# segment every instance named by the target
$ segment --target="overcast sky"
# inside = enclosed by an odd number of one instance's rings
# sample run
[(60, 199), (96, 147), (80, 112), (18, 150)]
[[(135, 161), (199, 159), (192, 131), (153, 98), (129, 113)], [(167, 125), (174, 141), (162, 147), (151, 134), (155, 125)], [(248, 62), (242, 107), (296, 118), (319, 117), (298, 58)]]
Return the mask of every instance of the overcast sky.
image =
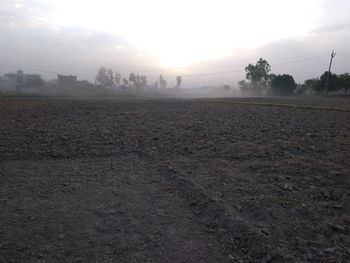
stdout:
[(46, 79), (55, 78), (56, 73), (78, 75), (79, 79), (93, 80), (99, 67), (104, 66), (120, 72), (126, 77), (130, 72), (146, 74), (151, 81), (161, 74), (166, 75), (169, 83), (175, 82), (175, 75), (182, 74), (185, 87), (204, 85), (235, 84), (239, 80), (244, 78), (244, 67), (249, 63), (255, 63), (261, 56), (271, 64), (273, 73), (285, 73), (292, 74), (298, 82), (321, 75), (328, 67), (331, 50), (336, 49), (333, 71), (337, 73), (350, 72), (350, 0), (207, 0), (147, 0), (110, 1), (106, 0), (0, 0), (0, 74), (16, 70), (20, 68), (26, 72), (39, 73)]

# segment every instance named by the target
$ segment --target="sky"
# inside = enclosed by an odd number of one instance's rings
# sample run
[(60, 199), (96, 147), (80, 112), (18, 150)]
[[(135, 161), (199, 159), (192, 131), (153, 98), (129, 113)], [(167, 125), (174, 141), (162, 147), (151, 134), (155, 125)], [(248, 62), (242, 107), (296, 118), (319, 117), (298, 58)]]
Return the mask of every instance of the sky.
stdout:
[(155, 81), (162, 73), (170, 84), (175, 83), (176, 75), (182, 75), (184, 87), (208, 85), (237, 85), (237, 81), (245, 78), (244, 68), (250, 63), (254, 64), (261, 56), (271, 64), (271, 72), (277, 74), (292, 74), (297, 82), (302, 82), (306, 79), (320, 76), (328, 67), (331, 50), (337, 51), (332, 71), (338, 74), (350, 71), (350, 0), (179, 0), (175, 1), (163, 0), (131, 0), (123, 1), (113, 0), (0, 0), (0, 74), (21, 69), (29, 73), (39, 73), (46, 79), (55, 78), (57, 73), (78, 75), (78, 79), (86, 79), (93, 81), (99, 67), (104, 66), (119, 72), (126, 78), (130, 72), (147, 75), (150, 81)]

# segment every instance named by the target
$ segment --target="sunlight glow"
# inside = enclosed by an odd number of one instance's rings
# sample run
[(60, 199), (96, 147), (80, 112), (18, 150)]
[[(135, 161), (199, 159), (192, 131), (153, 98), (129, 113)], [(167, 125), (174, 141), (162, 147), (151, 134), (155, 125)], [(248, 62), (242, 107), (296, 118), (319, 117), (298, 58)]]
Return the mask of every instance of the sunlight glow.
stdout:
[(103, 0), (97, 1), (69, 0), (45, 1), (54, 5), (55, 11), (51, 18), (54, 23), (63, 26), (75, 26), (110, 33), (121, 37), (134, 44), (137, 48), (155, 55), (161, 64), (167, 67), (183, 67), (191, 63), (211, 59), (217, 59), (232, 54), (238, 49), (253, 49), (273, 41), (286, 38), (305, 34), (314, 28), (322, 15), (322, 8), (323, 0), (296, 0), (292, 1), (270, 0), (263, 1), (257, 0), (236, 1), (230, 0), (202, 1), (188, 1), (184, 0), (174, 1), (155, 0), (143, 1), (132, 0), (126, 1), (113, 1)]

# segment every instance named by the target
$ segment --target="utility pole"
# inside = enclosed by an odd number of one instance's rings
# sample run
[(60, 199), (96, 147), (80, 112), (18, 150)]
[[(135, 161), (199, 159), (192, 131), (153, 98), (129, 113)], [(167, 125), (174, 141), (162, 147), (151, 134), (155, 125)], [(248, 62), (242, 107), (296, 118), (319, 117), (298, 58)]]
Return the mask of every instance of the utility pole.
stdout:
[(325, 86), (325, 94), (329, 93), (328, 92), (328, 89), (329, 77), (331, 73), (331, 68), (333, 60), (334, 56), (335, 58), (336, 52), (335, 54), (334, 50), (332, 50), (330, 62), (328, 72), (326, 81)]

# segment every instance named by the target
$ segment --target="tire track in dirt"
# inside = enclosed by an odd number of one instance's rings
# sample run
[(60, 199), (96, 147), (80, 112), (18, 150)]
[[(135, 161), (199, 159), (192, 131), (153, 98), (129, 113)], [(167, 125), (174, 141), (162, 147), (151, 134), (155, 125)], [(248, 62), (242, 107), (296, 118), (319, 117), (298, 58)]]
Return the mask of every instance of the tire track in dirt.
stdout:
[(230, 256), (234, 260), (238, 260), (237, 256), (242, 260), (249, 262), (262, 261), (267, 261), (271, 258), (278, 259), (280, 254), (274, 248), (273, 244), (270, 244), (267, 237), (262, 233), (251, 225), (245, 219), (241, 217), (237, 211), (220, 199), (210, 197), (205, 190), (197, 185), (191, 180), (186, 178), (179, 173), (171, 166), (165, 166), (158, 169), (159, 175), (163, 178), (163, 183), (171, 187), (184, 199), (186, 204), (190, 207), (194, 215), (197, 223), (205, 227), (206, 231), (213, 233), (224, 246)]
[(183, 204), (183, 199), (162, 186), (157, 173), (147, 162), (132, 154), (119, 158), (104, 158), (64, 160), (12, 161), (2, 162), (0, 172), (0, 207), (2, 212), (0, 216), (0, 262), (62, 262), (93, 262), (120, 262), (232, 262), (236, 257), (226, 255), (221, 243), (217, 241), (212, 233), (203, 232), (202, 225), (198, 225), (190, 208)]

